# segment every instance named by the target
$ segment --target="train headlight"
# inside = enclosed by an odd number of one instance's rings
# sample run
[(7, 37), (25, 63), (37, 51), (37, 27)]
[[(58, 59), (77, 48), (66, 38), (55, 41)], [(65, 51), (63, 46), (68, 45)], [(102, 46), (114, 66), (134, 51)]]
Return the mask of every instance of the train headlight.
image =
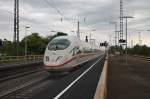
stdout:
[(49, 56), (46, 56), (46, 61), (49, 61)]

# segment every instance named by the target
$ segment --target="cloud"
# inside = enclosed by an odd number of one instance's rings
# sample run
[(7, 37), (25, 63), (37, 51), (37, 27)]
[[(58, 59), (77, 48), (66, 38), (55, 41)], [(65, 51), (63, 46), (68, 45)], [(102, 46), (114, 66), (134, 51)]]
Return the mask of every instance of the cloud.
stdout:
[[(117, 21), (119, 26), (119, 0), (20, 0), (20, 38), (22, 39), (24, 36), (24, 28), (25, 26), (29, 26), (31, 27), (28, 34), (32, 32), (37, 32), (41, 34), (39, 35), (45, 36), (50, 35), (52, 30), (66, 32), (70, 35), (72, 35), (73, 34), (69, 31), (76, 31), (77, 27), (77, 22), (79, 19), (80, 23), (80, 30), (85, 33), (81, 33), (82, 40), (83, 38), (84, 40), (85, 36), (90, 34), (88, 33), (92, 33), (92, 37), (97, 39), (97, 41), (101, 41), (108, 40), (110, 35), (114, 36), (114, 26), (109, 24), (109, 21)], [(129, 32), (136, 31), (135, 34), (133, 32), (133, 38), (136, 33), (138, 28), (139, 29), (149, 29), (150, 24), (150, 16), (149, 12), (150, 12), (149, 0), (124, 0), (124, 15), (130, 15), (134, 17), (134, 19), (130, 19), (128, 24), (129, 26)], [(1, 0), (0, 3), (0, 38), (4, 39), (5, 38), (11, 40), (13, 40), (13, 12), (14, 0)], [(143, 39), (148, 39), (150, 36), (149, 34), (148, 36), (148, 32), (144, 32), (145, 34), (144, 33)], [(143, 40), (143, 43), (150, 45), (147, 41)], [(92, 32), (92, 29), (94, 29), (97, 31)], [(63, 21), (61, 22), (60, 20), (62, 17)], [(138, 42), (138, 39), (136, 39), (135, 42)], [(84, 18), (86, 18), (86, 20), (84, 23)]]

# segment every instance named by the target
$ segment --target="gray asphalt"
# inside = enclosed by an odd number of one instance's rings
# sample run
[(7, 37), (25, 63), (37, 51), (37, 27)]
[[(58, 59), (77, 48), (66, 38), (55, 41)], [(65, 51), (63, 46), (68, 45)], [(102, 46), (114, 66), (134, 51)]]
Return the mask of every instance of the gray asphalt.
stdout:
[[(71, 87), (58, 99), (93, 99), (97, 86), (102, 70), (104, 63), (104, 58), (101, 60), (82, 77)], [(101, 57), (94, 59), (86, 63), (82, 64), (82, 67), (79, 69), (65, 76), (59, 77), (54, 80), (56, 81), (52, 81), (54, 82), (47, 85), (46, 86), (46, 87), (39, 91), (35, 92), (33, 96), (29, 99), (52, 99), (56, 96), (63, 90), (71, 83), (77, 78), (85, 71), (97, 61)], [(50, 80), (53, 80), (49, 78), (47, 78)]]

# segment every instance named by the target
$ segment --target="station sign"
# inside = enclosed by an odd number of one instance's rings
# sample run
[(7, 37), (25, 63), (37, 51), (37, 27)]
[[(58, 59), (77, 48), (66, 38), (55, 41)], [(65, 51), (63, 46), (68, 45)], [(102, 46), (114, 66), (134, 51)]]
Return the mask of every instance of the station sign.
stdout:
[(108, 45), (109, 44), (105, 41), (104, 43), (100, 43), (100, 46), (104, 46), (107, 47)]

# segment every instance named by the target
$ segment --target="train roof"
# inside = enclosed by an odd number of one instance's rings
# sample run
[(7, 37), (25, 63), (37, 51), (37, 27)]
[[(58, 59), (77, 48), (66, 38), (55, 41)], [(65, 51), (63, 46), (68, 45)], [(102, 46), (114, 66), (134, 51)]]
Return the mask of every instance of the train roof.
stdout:
[(61, 38), (72, 39), (79, 39), (77, 37), (71, 36), (59, 36), (54, 39), (57, 39)]
[[(81, 43), (79, 44), (88, 45), (86, 46), (91, 46), (90, 43), (85, 42), (85, 41), (78, 38), (74, 36), (59, 36), (53, 39), (67, 39), (72, 42), (76, 42), (76, 41)], [(96, 46), (92, 45), (93, 48), (98, 48), (98, 46)]]

